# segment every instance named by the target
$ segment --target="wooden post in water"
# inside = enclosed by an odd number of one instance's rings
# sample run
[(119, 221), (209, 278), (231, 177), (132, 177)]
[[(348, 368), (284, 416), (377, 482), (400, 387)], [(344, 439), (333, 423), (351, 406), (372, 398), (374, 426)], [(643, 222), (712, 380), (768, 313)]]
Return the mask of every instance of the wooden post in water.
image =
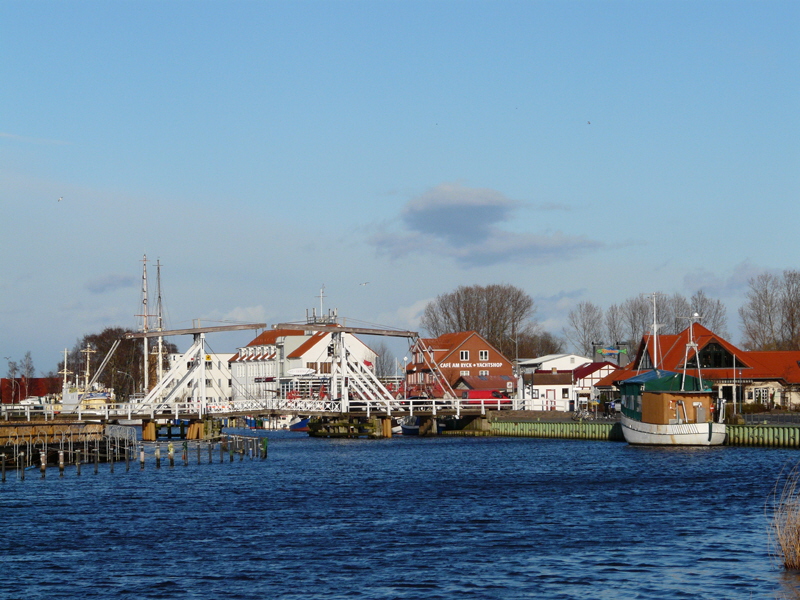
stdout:
[(268, 455), (268, 437), (265, 436), (262, 440), (262, 459), (266, 459)]
[(144, 446), (142, 443), (140, 446), (140, 470), (143, 470), (145, 467), (145, 455)]
[(156, 468), (159, 469), (161, 465), (161, 463), (160, 446), (158, 442), (156, 442), (155, 447), (155, 454)]
[(110, 472), (114, 474), (115, 458), (115, 454), (117, 450), (116, 444), (110, 453), (109, 459), (110, 465)]
[(40, 451), (40, 464), (41, 476), (43, 480), (45, 478), (46, 466), (47, 458), (46, 451)]
[(59, 472), (60, 477), (64, 477), (64, 454), (63, 450), (59, 450), (58, 458), (58, 462)]
[(23, 452), (18, 456), (20, 456), (20, 460), (18, 472), (19, 472), (21, 480), (24, 481), (25, 477), (25, 453)]
[(0, 460), (2, 460), (2, 464), (0, 467), (2, 471), (2, 482), (6, 482), (6, 455), (4, 454), (0, 454)]
[(76, 450), (75, 454), (76, 474), (78, 476), (80, 476), (81, 472), (81, 454), (80, 450)]
[(94, 474), (97, 474), (99, 469), (99, 455), (100, 451), (99, 446), (95, 448)]
[(170, 467), (174, 467), (174, 446), (172, 442), (168, 442), (168, 451), (169, 465)]

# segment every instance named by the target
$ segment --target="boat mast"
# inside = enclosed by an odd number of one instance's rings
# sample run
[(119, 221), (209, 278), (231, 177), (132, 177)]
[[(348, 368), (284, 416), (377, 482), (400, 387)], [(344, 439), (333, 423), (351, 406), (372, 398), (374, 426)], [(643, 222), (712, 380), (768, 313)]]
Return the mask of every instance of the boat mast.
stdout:
[(84, 392), (87, 393), (89, 392), (89, 382), (90, 362), (90, 358), (91, 354), (96, 352), (96, 350), (92, 349), (88, 341), (86, 348), (81, 350), (81, 353), (86, 353), (86, 366), (84, 376)]
[(657, 372), (659, 363), (658, 352), (658, 344), (657, 331), (660, 326), (657, 322), (657, 296), (661, 294), (657, 292), (652, 293), (653, 311), (653, 322), (652, 326), (651, 339), (653, 347), (653, 367)]
[(702, 380), (701, 367), (699, 358), (699, 354), (697, 350), (697, 344), (693, 338), (693, 324), (701, 318), (699, 314), (696, 312), (690, 317), (686, 317), (689, 321), (689, 339), (686, 345), (681, 386), (681, 391), (685, 391), (685, 385), (686, 373), (690, 352), (690, 350), (694, 350), (695, 359), (697, 364), (697, 369), (699, 381), (699, 387), (698, 391), (702, 391)]
[[(146, 263), (147, 264), (146, 253), (142, 260), (143, 264), (142, 287), (142, 314), (137, 316), (142, 316), (142, 325), (141, 330), (144, 334), (148, 332), (148, 319), (149, 321), (148, 306), (147, 275)], [(149, 349), (148, 336), (143, 337), (143, 344), (144, 390), (145, 395), (149, 389), (149, 358), (148, 360)]]
[[(160, 260), (157, 260), (157, 307), (156, 311), (157, 323), (157, 331), (163, 331), (163, 309), (161, 291)], [(159, 335), (157, 339), (158, 347), (157, 378), (159, 382), (163, 379), (163, 336)]]

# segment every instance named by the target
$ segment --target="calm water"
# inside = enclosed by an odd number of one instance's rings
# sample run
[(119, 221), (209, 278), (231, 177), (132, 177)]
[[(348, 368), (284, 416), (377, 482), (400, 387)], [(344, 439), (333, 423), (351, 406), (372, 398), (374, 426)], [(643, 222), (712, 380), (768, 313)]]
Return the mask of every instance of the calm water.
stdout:
[(53, 468), (43, 482), (34, 470), (21, 482), (11, 473), (0, 489), (2, 516), (0, 598), (199, 598), (241, 599), (284, 598), (798, 598), (799, 581), (769, 560), (765, 502), (783, 465), (800, 458), (796, 451), (738, 448), (663, 450), (633, 448), (621, 443), (502, 438), (355, 440), (314, 440), (298, 434), (270, 432), (269, 459), (219, 463), (218, 451), (212, 464), (197, 465), (156, 468), (150, 458), (144, 471), (118, 464), (113, 475), (104, 464), (97, 475), (85, 464), (79, 478), (71, 467), (61, 479)]

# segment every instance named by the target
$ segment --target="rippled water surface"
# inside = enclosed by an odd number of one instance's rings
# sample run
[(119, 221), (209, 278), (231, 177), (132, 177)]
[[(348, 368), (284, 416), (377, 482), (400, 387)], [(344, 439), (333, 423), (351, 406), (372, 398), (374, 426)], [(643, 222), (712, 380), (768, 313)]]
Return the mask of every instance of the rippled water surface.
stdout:
[(34, 470), (21, 482), (13, 472), (0, 487), (0, 508), (2, 512), (0, 598), (196, 598), (200, 599), (311, 598), (800, 598), (798, 581), (769, 560), (765, 501), (783, 467), (800, 459), (796, 451), (745, 448), (679, 449), (640, 449), (620, 443), (504, 438), (395, 438), (391, 440), (317, 440), (297, 434), (270, 432), (269, 459), (225, 462), (192, 459), (189, 466), (156, 469), (151, 459), (144, 468), (101, 465), (98, 475), (86, 464), (79, 477), (72, 466), (61, 479), (53, 468), (43, 481)]

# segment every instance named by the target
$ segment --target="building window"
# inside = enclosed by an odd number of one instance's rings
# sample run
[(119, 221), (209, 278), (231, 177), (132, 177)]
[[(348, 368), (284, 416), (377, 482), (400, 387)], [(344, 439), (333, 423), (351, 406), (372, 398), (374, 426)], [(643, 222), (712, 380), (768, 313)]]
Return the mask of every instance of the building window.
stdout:
[(488, 361), (489, 359), (489, 351), (487, 350), (480, 350), (479, 353), (479, 360), (482, 361)]
[(469, 359), (469, 351), (467, 350), (461, 350), (460, 353), (460, 360), (463, 361), (468, 361)]
[(480, 370), (479, 372), (479, 376), (489, 377), (489, 371), (487, 370)]
[(468, 370), (463, 370), (461, 371), (460, 372), (460, 376), (468, 376), (470, 375), (470, 371)]
[(569, 388), (562, 388), (562, 399), (569, 399)]

